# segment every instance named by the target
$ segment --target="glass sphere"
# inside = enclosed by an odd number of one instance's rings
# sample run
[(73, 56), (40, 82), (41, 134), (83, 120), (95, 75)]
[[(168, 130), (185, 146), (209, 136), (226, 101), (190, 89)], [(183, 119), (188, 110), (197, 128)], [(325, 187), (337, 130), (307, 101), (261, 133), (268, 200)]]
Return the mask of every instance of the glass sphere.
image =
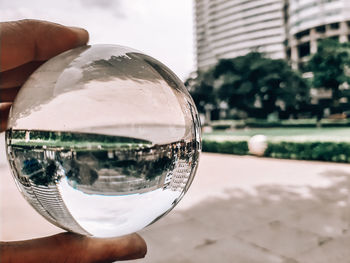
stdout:
[(58, 55), (41, 66), (28, 80), (20, 91), (11, 109), (8, 127), (6, 132), (7, 154), (17, 186), (30, 204), (49, 221), (66, 230), (82, 234), (103, 237), (119, 236), (135, 232), (154, 222), (167, 213), (178, 203), (188, 189), (194, 177), (201, 149), (200, 126), (196, 108), (192, 99), (181, 81), (165, 66), (153, 58), (129, 48), (113, 45), (94, 45), (77, 48)]

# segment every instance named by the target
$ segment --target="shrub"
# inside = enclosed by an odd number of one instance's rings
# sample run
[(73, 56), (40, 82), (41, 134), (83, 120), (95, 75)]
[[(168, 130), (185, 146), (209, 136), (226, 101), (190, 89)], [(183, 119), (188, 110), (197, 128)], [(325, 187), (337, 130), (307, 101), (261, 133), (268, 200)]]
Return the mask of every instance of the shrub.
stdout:
[(315, 160), (335, 162), (350, 162), (350, 143), (344, 142), (269, 142), (267, 150), (265, 152), (264, 156), (268, 157), (283, 158), (288, 159), (311, 160)]
[(255, 128), (271, 128), (282, 127), (282, 125), (280, 121), (268, 121), (265, 119), (247, 119), (245, 122), (246, 127)]
[(231, 128), (231, 125), (227, 124), (219, 124), (215, 125), (212, 125), (212, 128), (215, 130), (225, 130)]
[(240, 155), (244, 155), (248, 154), (248, 145), (246, 141), (226, 141), (220, 142), (207, 140), (203, 140), (202, 148), (204, 152), (223, 153)]
[[(264, 154), (265, 157), (304, 160), (314, 160), (334, 162), (350, 162), (350, 143), (346, 142), (292, 142), (283, 141), (279, 142), (268, 142), (268, 146)], [(228, 154), (245, 155), (249, 154), (247, 141), (225, 141), (219, 142), (217, 141), (203, 140), (203, 152), (225, 153)]]

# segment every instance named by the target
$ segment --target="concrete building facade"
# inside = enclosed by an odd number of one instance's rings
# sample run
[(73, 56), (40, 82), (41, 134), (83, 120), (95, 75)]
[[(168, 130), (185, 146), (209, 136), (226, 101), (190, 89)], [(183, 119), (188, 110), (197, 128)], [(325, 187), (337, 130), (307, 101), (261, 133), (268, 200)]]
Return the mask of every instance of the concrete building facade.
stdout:
[(283, 58), (291, 60), (293, 67), (302, 69), (303, 64), (309, 55), (317, 52), (317, 43), (320, 39), (329, 38), (337, 39), (342, 42), (350, 40), (350, 0), (345, 0), (194, 0), (195, 19), (196, 59), (198, 69), (204, 69), (216, 63), (221, 58), (231, 58), (246, 54), (254, 50), (265, 53), (272, 58)]
[(285, 45), (286, 34), (285, 9), (285, 0), (195, 0), (195, 18), (196, 32), (195, 36), (196, 42), (197, 68), (201, 69), (215, 64), (219, 59), (235, 57), (246, 54), (254, 50), (265, 53), (272, 58), (286, 58)]
[(289, 4), (287, 10), (287, 20), (288, 40), (287, 57), (291, 60), (293, 67), (303, 69), (303, 62), (307, 61), (308, 56), (317, 52), (317, 45), (319, 40), (329, 38), (338, 40), (341, 42), (349, 41), (350, 29), (350, 0), (289, 0)]

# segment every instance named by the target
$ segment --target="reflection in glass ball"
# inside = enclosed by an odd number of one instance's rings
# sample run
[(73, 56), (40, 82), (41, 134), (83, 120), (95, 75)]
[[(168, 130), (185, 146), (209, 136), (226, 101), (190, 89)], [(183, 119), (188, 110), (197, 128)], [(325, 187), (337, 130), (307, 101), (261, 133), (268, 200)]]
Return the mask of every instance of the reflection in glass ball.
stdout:
[(134, 232), (154, 222), (173, 208), (188, 189), (193, 179), (198, 163), (198, 159), (201, 146), (199, 121), (194, 103), (181, 81), (165, 66), (149, 56), (128, 48), (112, 45), (96, 45), (83, 47), (68, 51), (52, 59), (40, 67), (29, 79), (18, 94), (11, 111), (6, 137), (8, 157), (16, 183), (24, 196), (37, 211), (52, 223), (69, 231), (101, 237), (118, 236)]

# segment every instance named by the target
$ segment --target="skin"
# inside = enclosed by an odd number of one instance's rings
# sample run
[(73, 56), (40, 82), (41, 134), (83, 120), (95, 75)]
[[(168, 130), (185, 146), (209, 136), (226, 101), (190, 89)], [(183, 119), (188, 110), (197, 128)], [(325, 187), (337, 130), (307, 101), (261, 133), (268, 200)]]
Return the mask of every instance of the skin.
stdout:
[[(57, 24), (44, 21), (29, 20), (0, 23), (0, 132), (6, 129), (9, 110), (20, 88), (33, 71), (44, 62), (52, 57), (72, 48), (84, 45), (88, 42), (89, 36), (86, 30), (74, 27), (67, 27)], [(52, 236), (24, 241), (6, 242), (0, 242), (0, 262), (5, 263), (9, 262), (14, 263), (49, 262), (53, 263), (58, 262), (78, 262), (82, 263), (103, 262), (112, 262), (120, 260), (129, 260), (145, 257), (147, 250), (146, 243), (139, 235), (133, 234), (116, 238), (95, 238), (69, 233), (62, 233)]]

